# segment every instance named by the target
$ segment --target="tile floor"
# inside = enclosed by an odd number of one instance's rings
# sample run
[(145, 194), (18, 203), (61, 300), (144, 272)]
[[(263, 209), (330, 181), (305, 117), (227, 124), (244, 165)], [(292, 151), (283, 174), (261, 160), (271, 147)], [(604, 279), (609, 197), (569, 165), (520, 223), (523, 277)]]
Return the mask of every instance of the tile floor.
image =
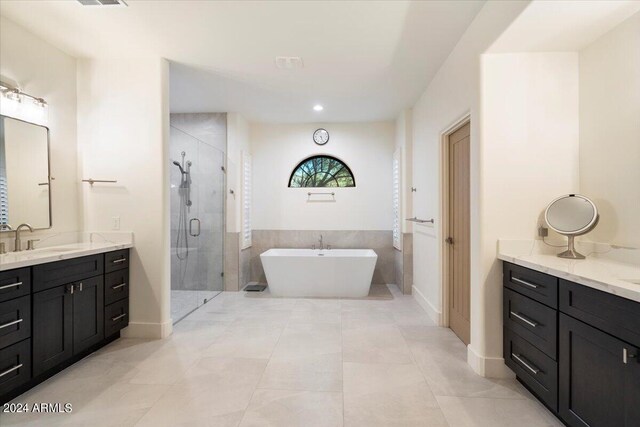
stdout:
[(393, 286), (394, 300), (338, 300), (251, 298), (239, 293), (223, 293), (176, 325), (173, 336), (163, 341), (120, 339), (18, 398), (16, 402), (69, 402), (74, 405), (72, 414), (1, 414), (0, 421), (2, 426), (210, 426), (440, 426), (561, 426), (559, 422), (514, 380), (488, 380), (475, 375), (465, 362), (465, 346), (447, 329), (435, 327), (411, 296), (401, 296)]
[(171, 289), (171, 317), (175, 323), (203, 304), (205, 299), (209, 300), (216, 296), (220, 291), (185, 290), (175, 290)]

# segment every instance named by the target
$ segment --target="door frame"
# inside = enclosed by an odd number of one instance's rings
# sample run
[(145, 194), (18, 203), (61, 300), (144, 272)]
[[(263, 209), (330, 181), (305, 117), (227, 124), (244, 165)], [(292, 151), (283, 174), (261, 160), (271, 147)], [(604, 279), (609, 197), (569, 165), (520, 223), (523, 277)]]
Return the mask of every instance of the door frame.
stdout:
[(441, 294), (441, 311), (440, 326), (446, 327), (450, 327), (449, 316), (449, 294), (450, 290), (449, 273), (449, 267), (451, 254), (450, 245), (445, 242), (449, 229), (449, 192), (450, 188), (449, 177), (449, 162), (450, 158), (449, 147), (449, 137), (458, 130), (471, 122), (471, 116), (470, 111), (468, 111), (456, 120), (441, 132), (440, 139), (440, 219), (439, 235), (441, 260), (439, 268), (441, 280), (440, 288)]

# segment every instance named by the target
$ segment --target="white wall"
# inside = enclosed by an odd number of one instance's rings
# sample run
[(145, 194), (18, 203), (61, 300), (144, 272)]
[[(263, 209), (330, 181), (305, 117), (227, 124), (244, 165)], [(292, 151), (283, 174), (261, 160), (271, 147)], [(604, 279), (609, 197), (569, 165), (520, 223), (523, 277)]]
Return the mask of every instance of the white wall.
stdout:
[(80, 230), (78, 191), (80, 185), (77, 178), (76, 119), (76, 59), (68, 55), (3, 17), (0, 20), (0, 74), (19, 83), (23, 91), (31, 95), (44, 98), (49, 103), (49, 115), (48, 126), (50, 130), (51, 174), (55, 179), (52, 184), (53, 204), (53, 228), (47, 232), (61, 232), (76, 231)]
[[(251, 125), (251, 143), (253, 159), (253, 230), (392, 230), (392, 162), (394, 147), (395, 130), (393, 122), (373, 122), (367, 123), (255, 124)], [(356, 182), (356, 188), (317, 189), (287, 188), (290, 174), (300, 161), (315, 154), (326, 154), (334, 156), (345, 162), (353, 172)], [(335, 203), (307, 203), (307, 191), (336, 191)], [(312, 139), (313, 132), (321, 126), (330, 132), (330, 141), (324, 146), (317, 146)]]
[[(414, 186), (418, 188), (414, 198), (414, 213), (419, 217), (436, 218), (436, 224), (440, 224), (441, 188), (441, 136), (445, 130), (466, 114), (471, 114), (471, 338), (468, 361), (479, 374), (490, 376), (507, 375), (502, 359), (502, 307), (500, 271), (496, 257), (497, 238), (534, 238), (540, 212), (552, 197), (577, 188), (578, 125), (577, 56), (573, 54), (507, 55), (485, 55), (481, 64), (481, 56), (491, 42), (523, 8), (522, 3), (487, 3), (414, 108)], [(441, 242), (444, 237), (440, 227), (416, 227), (414, 231), (414, 281), (416, 298), (436, 320), (442, 322), (442, 261)]]
[(241, 187), (242, 179), (242, 160), (241, 156), (242, 152), (250, 153), (251, 151), (249, 132), (249, 124), (243, 116), (237, 113), (227, 113), (227, 173), (226, 177), (227, 181), (227, 190), (232, 190), (235, 194), (231, 194), (227, 191), (227, 210), (226, 214), (227, 220), (226, 232), (241, 232), (241, 221), (242, 191)]
[(496, 361), (496, 365), (502, 366), (502, 262), (497, 260), (497, 239), (537, 239), (537, 226), (542, 223), (541, 215), (549, 202), (560, 195), (578, 192), (579, 138), (578, 54), (574, 52), (564, 53), (533, 53), (486, 55), (482, 56), (481, 109), (481, 186), (479, 199), (481, 212), (481, 276), (471, 291), (472, 307), (471, 350), (483, 358)]
[(590, 240), (640, 248), (640, 12), (630, 18), (580, 52), (580, 192), (594, 200), (600, 211), (599, 225), (586, 237)]
[(402, 233), (410, 233), (412, 230), (412, 222), (403, 220), (413, 216), (413, 195), (411, 189), (413, 183), (412, 178), (413, 170), (412, 172), (413, 145), (412, 140), (413, 136), (412, 129), (412, 113), (411, 109), (405, 109), (400, 114), (396, 120), (395, 127), (395, 148), (400, 148), (402, 153), (401, 168), (401, 201)]
[(112, 217), (121, 217), (121, 230), (134, 231), (135, 247), (132, 251), (130, 272), (132, 285), (130, 292), (130, 324), (126, 331), (127, 336), (163, 338), (171, 332), (169, 301), (170, 278), (169, 265), (169, 224), (168, 139), (169, 121), (168, 98), (168, 62), (159, 58), (134, 60), (78, 60), (78, 147), (80, 151), (80, 172), (83, 177), (98, 179), (116, 179), (118, 184), (96, 184), (92, 187), (85, 185), (82, 192), (84, 230), (98, 231), (110, 230)]
[[(474, 20), (413, 108), (413, 185), (418, 190), (413, 196), (413, 214), (421, 218), (435, 218), (435, 226), (415, 226), (413, 231), (414, 247), (414, 296), (434, 320), (441, 323), (441, 312), (442, 260), (441, 243), (444, 237), (440, 228), (442, 218), (440, 210), (442, 200), (440, 159), (442, 154), (441, 134), (453, 124), (467, 114), (471, 114), (471, 261), (472, 289), (479, 289), (480, 267), (479, 193), (480, 173), (479, 168), (480, 150), (479, 134), (480, 56), (495, 39), (526, 6), (528, 2), (487, 2)], [(472, 306), (472, 318), (478, 313), (478, 307)], [(477, 372), (485, 373), (480, 367)]]

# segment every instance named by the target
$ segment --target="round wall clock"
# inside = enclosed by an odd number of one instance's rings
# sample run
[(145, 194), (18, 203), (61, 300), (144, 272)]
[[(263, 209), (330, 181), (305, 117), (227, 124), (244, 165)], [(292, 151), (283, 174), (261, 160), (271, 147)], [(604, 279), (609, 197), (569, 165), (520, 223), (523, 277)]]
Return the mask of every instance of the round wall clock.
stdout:
[(322, 128), (316, 130), (313, 134), (313, 139), (316, 144), (321, 145), (325, 145), (329, 140), (329, 135), (328, 131)]

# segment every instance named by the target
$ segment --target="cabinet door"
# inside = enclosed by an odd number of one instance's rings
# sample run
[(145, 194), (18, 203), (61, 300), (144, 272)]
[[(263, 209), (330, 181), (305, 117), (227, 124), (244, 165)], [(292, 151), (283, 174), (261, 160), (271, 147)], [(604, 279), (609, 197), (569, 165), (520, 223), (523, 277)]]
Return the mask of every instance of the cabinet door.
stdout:
[(640, 368), (638, 349), (601, 331), (561, 313), (559, 333), (559, 370), (560, 374), (559, 389), (559, 414), (571, 426), (640, 426)]
[(33, 373), (34, 377), (63, 362), (72, 356), (73, 335), (72, 320), (73, 316), (72, 309), (72, 290), (71, 285), (64, 285), (33, 294)]
[(74, 284), (75, 290), (73, 297), (73, 353), (74, 355), (84, 350), (101, 341), (104, 337), (104, 297), (103, 276), (99, 276), (79, 282)]

